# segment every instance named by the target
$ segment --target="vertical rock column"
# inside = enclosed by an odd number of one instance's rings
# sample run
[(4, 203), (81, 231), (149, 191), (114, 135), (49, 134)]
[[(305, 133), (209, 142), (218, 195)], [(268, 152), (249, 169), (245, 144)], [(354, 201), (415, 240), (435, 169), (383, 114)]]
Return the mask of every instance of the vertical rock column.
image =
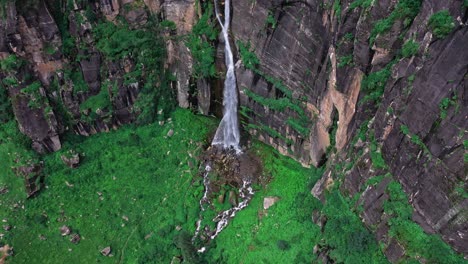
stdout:
[[(168, 40), (167, 47), (168, 45), (168, 58), (174, 58), (170, 66), (177, 79), (177, 98), (179, 106), (183, 108), (189, 108), (189, 84), (192, 71), (193, 61), (189, 50), (183, 41), (178, 41)], [(177, 35), (182, 36), (191, 32), (195, 19), (195, 0), (180, 1), (174, 0), (169, 0), (164, 2), (163, 7), (164, 18), (174, 22), (177, 27)]]

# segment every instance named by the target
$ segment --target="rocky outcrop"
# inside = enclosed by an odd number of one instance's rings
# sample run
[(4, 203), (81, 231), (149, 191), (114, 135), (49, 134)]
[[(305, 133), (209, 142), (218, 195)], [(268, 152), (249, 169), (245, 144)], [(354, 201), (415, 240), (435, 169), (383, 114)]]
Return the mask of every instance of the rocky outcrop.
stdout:
[[(466, 8), (459, 2), (422, 1), (421, 7), (399, 5), (397, 1), (377, 1), (369, 6), (352, 5), (353, 1), (340, 1), (339, 8), (333, 7), (334, 1), (324, 1), (320, 5), (314, 1), (295, 2), (277, 1), (236, 1), (233, 5), (233, 36), (239, 49), (239, 41), (248, 44), (260, 61), (259, 69), (253, 70), (237, 64), (237, 74), (241, 105), (249, 110), (248, 129), (251, 134), (278, 149), (281, 153), (295, 157), (305, 165), (318, 165), (324, 162), (327, 149), (336, 153), (336, 158), (329, 159), (328, 165), (332, 167), (339, 162), (358, 162), (354, 158), (358, 157), (359, 163), (350, 164), (351, 169), (345, 174), (341, 192), (351, 196), (359, 194), (365, 206), (362, 217), (369, 226), (376, 224), (381, 226), (377, 234), (379, 241), (388, 232), (382, 206), (383, 201), (387, 200), (385, 182), (365, 192), (364, 183), (383, 172), (373, 167), (371, 157), (375, 151), (381, 152), (389, 173), (402, 185), (414, 210), (413, 220), (423, 227), (426, 232), (441, 234), (443, 239), (459, 252), (467, 254), (466, 239), (466, 199), (455, 189), (466, 188), (466, 150), (462, 143), (467, 139), (466, 99), (467, 53), (462, 43), (466, 42)], [(291, 100), (301, 98), (297, 102), (309, 118), (309, 135), (305, 138), (286, 120), (298, 114), (289, 108), (279, 111), (267, 101), (286, 97), (278, 86), (278, 80), (292, 92)], [(456, 22), (453, 30), (444, 40), (434, 37), (428, 24), (431, 16), (441, 10), (448, 10)], [(325, 190), (337, 180), (332, 170), (326, 172), (312, 192), (322, 199)], [(404, 255), (404, 248), (394, 240), (385, 240), (387, 257), (394, 263)], [(392, 16), (390, 27), (378, 34), (373, 25), (384, 20)], [(403, 44), (410, 41), (417, 43), (417, 49), (411, 54), (402, 56)], [(357, 134), (365, 132), (368, 141), (375, 140), (371, 147), (368, 142), (355, 142)], [(375, 115), (374, 122), (366, 123)], [(411, 8), (417, 8), (416, 12), (411, 14)], [(404, 14), (391, 16), (392, 12)]]
[[(183, 41), (171, 42), (167, 44), (174, 48), (170, 50), (173, 53), (168, 56), (174, 58), (171, 68), (177, 79), (177, 100), (180, 107), (187, 108), (190, 106), (189, 99), (189, 90), (190, 80), (192, 73), (192, 68), (193, 64), (191, 54), (189, 50)], [(166, 0), (163, 4), (164, 16), (166, 20), (173, 21), (176, 25), (178, 36), (183, 36), (190, 33), (195, 22), (196, 17), (195, 0), (182, 1), (172, 0)]]

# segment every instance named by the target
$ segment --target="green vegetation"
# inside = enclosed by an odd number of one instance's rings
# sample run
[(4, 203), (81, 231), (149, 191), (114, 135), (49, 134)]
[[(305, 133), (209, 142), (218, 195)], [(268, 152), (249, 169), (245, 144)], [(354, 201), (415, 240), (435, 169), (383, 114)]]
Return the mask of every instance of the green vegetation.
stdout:
[(419, 12), (420, 8), (421, 8), (422, 0), (400, 0), (391, 14), (386, 18), (378, 21), (375, 25), (371, 32), (370, 39), (371, 47), (374, 42), (378, 34), (382, 34), (389, 31), (392, 27), (396, 20), (402, 20), (405, 27), (408, 27), (412, 22)]
[(32, 109), (38, 109), (44, 106), (46, 101), (44, 97), (42, 96), (40, 92), (41, 84), (38, 80), (26, 86), (25, 88), (21, 89), (21, 93), (28, 95), (29, 99), (28, 106)]
[(452, 32), (455, 27), (455, 22), (453, 18), (448, 11), (449, 10), (442, 10), (432, 15), (429, 20), (428, 24), (434, 34), (437, 38), (444, 38)]
[(379, 144), (376, 142), (375, 137), (373, 133), (369, 133), (371, 134), (370, 141), (370, 155), (372, 162), (373, 166), (378, 169), (385, 169), (388, 167), (387, 166), (384, 159), (383, 159), (381, 151), (379, 147)]
[[(0, 83), (0, 124), (9, 121), (12, 117), (12, 112), (10, 98), (9, 100), (7, 89), (8, 88), (4, 86), (14, 86), (18, 84), (17, 79), (13, 76), (6, 76)], [(15, 71), (20, 68), (22, 64), (22, 60), (20, 60), (14, 55), (9, 55), (4, 59), (0, 60), (0, 70), (6, 73), (10, 73), (14, 74)]]
[(401, 53), (404, 58), (409, 58), (417, 54), (419, 50), (420, 47), (419, 44), (412, 39), (410, 39), (403, 45)]
[(338, 62), (337, 67), (340, 68), (347, 66), (352, 66), (353, 64), (353, 55), (351, 54), (349, 55), (343, 56), (338, 58)]
[(291, 102), (290, 98), (285, 97), (277, 99), (271, 98), (266, 98), (256, 94), (250, 90), (245, 88), (243, 91), (247, 96), (256, 102), (262, 105), (266, 106), (272, 110), (280, 111), (284, 111), (287, 108), (294, 111), (299, 112), (302, 110), (299, 106)]
[(0, 60), (0, 69), (3, 71), (10, 72), (14, 71), (18, 69), (22, 66), (23, 63), (24, 62), (15, 55), (11, 54), (4, 59)]
[(259, 65), (260, 65), (260, 61), (257, 57), (253, 50), (252, 52), (251, 50), (251, 46), (250, 42), (246, 44), (245, 44), (241, 41), (237, 41), (237, 45), (239, 49), (239, 51), (244, 67), (250, 70), (254, 71), (254, 70), (258, 69)]
[(216, 40), (219, 32), (215, 26), (216, 22), (213, 16), (214, 13), (212, 3), (205, 5), (204, 12), (197, 22), (194, 26), (191, 33), (187, 36), (186, 45), (190, 50), (194, 59), (193, 72), (195, 78), (205, 78), (216, 77), (215, 60), (215, 48), (212, 42)]
[(456, 254), (450, 246), (443, 242), (440, 236), (432, 234), (426, 234), (423, 229), (419, 225), (412, 221), (412, 213), (413, 209), (409, 203), (408, 198), (398, 182), (392, 181), (387, 187), (387, 191), (389, 195), (389, 199), (384, 202), (384, 212), (390, 216), (388, 223), (390, 228), (389, 232), (390, 236), (396, 238), (400, 244), (404, 247), (408, 255), (412, 258), (418, 260), (425, 259), (426, 263), (463, 263), (463, 257)]
[(430, 151), (419, 136), (415, 134), (411, 134), (410, 130), (409, 129), (406, 125), (402, 125), (400, 128), (400, 131), (405, 135), (409, 137), (411, 142), (420, 147), (424, 152), (426, 154), (430, 156), (432, 155)]
[(265, 27), (268, 28), (275, 29), (277, 25), (277, 21), (272, 12), (270, 11), (269, 10), (268, 15), (265, 22)]
[(444, 120), (447, 116), (447, 110), (452, 106), (456, 106), (456, 111), (458, 111), (458, 107), (459, 107), (456, 101), (457, 101), (457, 97), (455, 94), (452, 98), (446, 97), (448, 98), (443, 98), (439, 104), (440, 114), (440, 119)]
[(468, 161), (468, 140), (464, 140), (463, 142), (464, 152), (464, 162), (467, 163)]
[(366, 95), (361, 103), (370, 102), (380, 103), (381, 98), (384, 92), (386, 84), (388, 80), (391, 76), (391, 69), (395, 63), (394, 61), (389, 63), (386, 67), (378, 71), (369, 74), (363, 79), (361, 87), (362, 91), (366, 93)]
[(335, 13), (335, 17), (336, 17), (339, 23), (341, 20), (342, 7), (341, 6), (341, 0), (335, 0), (333, 5), (333, 9)]
[(327, 222), (324, 228), (324, 240), (323, 244), (331, 248), (330, 256), (338, 263), (388, 263), (379, 246), (374, 236), (369, 230), (365, 228), (358, 215), (350, 207), (350, 200), (345, 199), (337, 189), (326, 196), (327, 201), (321, 211), (327, 216)]
[(351, 10), (356, 8), (361, 7), (365, 9), (370, 7), (372, 4), (374, 0), (355, 0), (355, 1), (351, 3), (350, 8)]
[[(5, 234), (0, 243), (15, 246), (15, 256), (10, 259), (15, 263), (30, 263), (32, 259), (39, 263), (169, 263), (173, 257), (183, 255), (186, 260), (200, 261), (204, 263), (250, 263), (257, 259), (265, 263), (278, 262), (309, 263), (315, 259), (310, 249), (325, 239), (332, 244), (340, 246), (338, 237), (330, 225), (326, 236), (335, 236), (328, 239), (322, 237), (319, 227), (310, 221), (310, 210), (320, 207), (320, 203), (310, 195), (310, 189), (323, 173), (323, 169), (307, 169), (291, 159), (282, 156), (270, 147), (255, 142), (253, 150), (263, 160), (265, 176), (271, 178), (265, 189), (256, 188), (256, 193), (250, 205), (239, 213), (219, 236), (208, 245), (208, 252), (203, 255), (197, 254), (190, 242), (199, 212), (199, 200), (203, 194), (202, 178), (198, 176), (198, 162), (195, 158), (201, 151), (208, 132), (215, 128), (215, 122), (204, 117), (195, 116), (186, 110), (176, 110), (172, 116), (172, 121), (160, 127), (157, 123), (138, 127), (128, 126), (112, 132), (94, 135), (88, 138), (68, 135), (61, 151), (43, 157), (47, 188), (36, 198), (25, 200), (23, 181), (15, 175), (11, 169), (18, 157), (37, 162), (37, 156), (26, 150), (30, 143), (16, 131), (16, 123), (10, 122), (0, 126), (0, 158), (4, 161), (0, 165), (0, 186), (7, 187), (10, 191), (2, 196), (0, 207), (0, 217), (15, 228)], [(356, 255), (368, 250), (369, 240), (362, 239), (363, 225), (353, 220), (353, 226), (341, 226), (347, 228), (360, 224), (360, 229), (355, 233), (349, 229), (350, 235), (345, 239), (363, 243), (349, 245), (358, 247)], [(68, 168), (61, 160), (61, 156), (72, 152), (80, 153), (82, 161), (77, 169)], [(78, 244), (70, 243), (70, 236), (61, 236), (59, 228), (64, 225), (70, 226), (72, 233), (77, 233), (82, 237)], [(267, 196), (277, 196), (281, 199), (267, 211), (263, 211), (263, 198)], [(104, 257), (98, 252), (107, 246), (111, 246), (113, 257)], [(347, 246), (345, 251), (336, 250), (335, 256), (338, 260), (347, 256), (339, 256), (355, 249)], [(165, 137), (172, 128), (175, 132), (171, 138)], [(349, 216), (341, 207), (342, 220)], [(333, 210), (331, 202), (327, 210)], [(185, 124), (191, 124), (190, 130)]]
[[(97, 41), (96, 47), (109, 59), (114, 60), (119, 60), (128, 57), (135, 60), (135, 67), (132, 72), (126, 75), (126, 84), (133, 83), (144, 83), (134, 107), (138, 114), (138, 123), (149, 123), (157, 119), (167, 117), (175, 107), (175, 102), (173, 90), (170, 86), (173, 79), (172, 75), (164, 69), (165, 49), (165, 44), (160, 33), (161, 27), (154, 17), (150, 17), (150, 19), (143, 29), (131, 29), (123, 21), (118, 25), (108, 22), (97, 24), (94, 30), (94, 36)], [(168, 26), (166, 21), (163, 26)], [(158, 112), (163, 113), (158, 116)]]
[(6, 89), (0, 82), (0, 124), (8, 121), (11, 120), (12, 116), (12, 112), (11, 103)]
[[(321, 240), (320, 228), (310, 220), (310, 214), (312, 209), (319, 206), (320, 202), (310, 195), (310, 189), (324, 171), (320, 169), (307, 169), (291, 159), (282, 156), (272, 148), (259, 144), (254, 144), (254, 152), (262, 158), (266, 175), (271, 175), (272, 179), (264, 190), (257, 190), (248, 207), (239, 212), (229, 225), (216, 239), (207, 253), (209, 257), (209, 263), (312, 263), (315, 258), (312, 253), (312, 247)], [(278, 202), (267, 210), (263, 210), (263, 197), (274, 196), (281, 198)]]
[[(65, 146), (61, 151), (43, 157), (47, 189), (43, 190), (37, 198), (26, 200), (22, 179), (16, 176), (11, 169), (18, 157), (24, 160), (38, 159), (28, 150), (30, 143), (17, 130), (14, 121), (0, 126), (0, 187), (7, 187), (10, 191), (2, 196), (0, 207), (0, 219), (8, 219), (6, 224), (16, 227), (0, 238), (0, 244), (8, 244), (15, 247), (15, 256), (11, 258), (12, 263), (122, 263), (170, 263), (173, 256), (178, 256), (181, 252), (172, 241), (178, 234), (177, 225), (192, 235), (198, 213), (198, 202), (203, 192), (202, 180), (197, 176), (198, 166), (195, 158), (201, 151), (199, 144), (205, 144), (206, 133), (215, 128), (215, 121), (196, 116), (185, 110), (177, 110), (172, 117), (173, 121), (161, 126), (156, 123), (139, 127), (128, 126), (113, 132), (100, 134), (87, 138), (73, 135), (67, 136)], [(67, 154), (71, 149), (80, 154), (82, 161), (77, 169), (68, 168), (61, 160), (61, 155)], [(62, 237), (59, 228), (64, 225), (70, 226), (73, 233), (79, 233), (82, 240), (77, 244), (70, 243), (70, 236)], [(113, 257), (103, 257), (99, 251), (111, 245)], [(170, 129), (176, 131), (171, 138), (165, 138)]]
[(80, 110), (82, 111), (90, 109), (92, 113), (96, 113), (99, 110), (104, 110), (110, 108), (112, 106), (111, 102), (111, 98), (109, 92), (108, 87), (103, 86), (100, 91), (99, 94), (90, 97), (80, 105)]
[[(305, 137), (309, 135), (310, 120), (306, 115), (302, 107), (301, 108), (302, 102), (297, 99), (293, 99), (291, 90), (283, 84), (281, 80), (275, 78), (265, 74), (259, 69), (260, 61), (254, 52), (250, 49), (250, 43), (246, 44), (238, 40), (237, 44), (239, 48), (239, 53), (244, 67), (252, 71), (256, 74), (262, 77), (276, 89), (276, 98), (266, 98), (255, 93), (247, 88), (243, 90), (246, 95), (254, 101), (271, 109), (277, 111), (284, 111), (287, 109), (294, 111), (298, 117), (290, 118), (285, 122), (294, 130), (299, 134)], [(246, 117), (249, 118), (248, 114)]]
[(64, 70), (64, 77), (66, 80), (70, 80), (73, 84), (73, 91), (74, 95), (76, 95), (81, 92), (85, 92), (89, 91), (89, 89), (88, 85), (85, 81), (82, 74), (80, 67), (79, 69), (75, 70), (68, 69)]

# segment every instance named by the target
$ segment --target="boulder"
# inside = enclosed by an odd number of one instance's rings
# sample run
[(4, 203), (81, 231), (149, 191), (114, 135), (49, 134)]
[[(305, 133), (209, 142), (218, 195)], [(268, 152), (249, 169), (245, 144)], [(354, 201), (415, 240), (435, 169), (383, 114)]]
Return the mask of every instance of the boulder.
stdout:
[(280, 198), (275, 196), (268, 196), (270, 197), (265, 197), (263, 201), (263, 208), (266, 210), (272, 206), (277, 202), (281, 199)]

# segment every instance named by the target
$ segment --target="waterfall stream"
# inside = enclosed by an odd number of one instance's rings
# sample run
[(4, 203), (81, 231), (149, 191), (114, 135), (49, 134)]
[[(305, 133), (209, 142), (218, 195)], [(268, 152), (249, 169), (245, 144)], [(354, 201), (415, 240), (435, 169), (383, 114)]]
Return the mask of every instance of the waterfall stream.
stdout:
[[(212, 142), (212, 146), (221, 146), (224, 150), (229, 152), (233, 149), (236, 152), (229, 155), (243, 155), (239, 146), (240, 136), (237, 112), (238, 104), (238, 98), (233, 56), (229, 40), (230, 14), (230, 0), (226, 0), (224, 4), (224, 24), (219, 13), (217, 0), (214, 1), (216, 17), (222, 29), (222, 33), (225, 43), (225, 62), (227, 69), (224, 85), (223, 100), (223, 117), (216, 131), (215, 136)], [(242, 175), (242, 184), (238, 191), (240, 202), (235, 206), (227, 210), (221, 212), (212, 220), (216, 223), (216, 230), (212, 230), (208, 236), (212, 241), (228, 224), (229, 220), (233, 218), (238, 212), (247, 206), (254, 194), (253, 190), (251, 186), (252, 181), (250, 175)], [(205, 204), (212, 204), (209, 198), (210, 190), (210, 181), (209, 177), (212, 167), (209, 162), (204, 164), (205, 168), (203, 175), (203, 182), (205, 189), (204, 195), (200, 201), (200, 206), (201, 212), (206, 210)], [(198, 236), (202, 230), (202, 214), (200, 214), (200, 218), (196, 223), (196, 230), (192, 242)], [(201, 253), (205, 251), (205, 246), (197, 251)]]
[(222, 29), (222, 32), (225, 43), (225, 62), (227, 69), (224, 85), (223, 100), (223, 117), (217, 129), (212, 145), (220, 145), (227, 149), (232, 147), (234, 149), (238, 152), (240, 152), (239, 144), (240, 140), (237, 111), (238, 101), (236, 79), (234, 69), (234, 60), (229, 40), (230, 14), (230, 0), (225, 0), (224, 21), (223, 25), (218, 8), (217, 0), (214, 0), (215, 6), (216, 17), (220, 24)]

